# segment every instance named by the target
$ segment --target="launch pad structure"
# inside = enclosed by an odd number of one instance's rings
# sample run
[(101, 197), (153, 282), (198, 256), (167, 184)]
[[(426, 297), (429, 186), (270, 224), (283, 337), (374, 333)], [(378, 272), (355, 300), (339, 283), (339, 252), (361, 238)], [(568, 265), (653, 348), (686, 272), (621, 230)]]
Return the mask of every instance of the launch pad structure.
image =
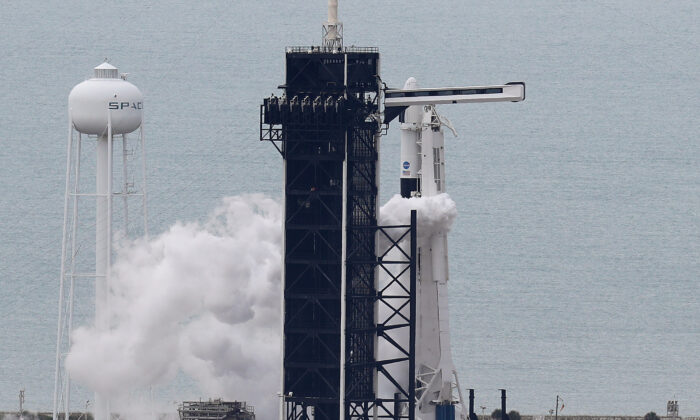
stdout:
[(418, 246), (416, 210), (411, 211), (409, 224), (383, 227), (378, 224), (379, 140), (397, 116), (402, 130), (400, 163), (401, 197), (431, 197), (445, 193), (444, 125), (454, 131), (449, 121), (437, 112), (435, 104), (524, 101), (525, 85), (520, 82), (499, 85), (420, 89), (414, 79), (410, 77), (402, 89), (387, 89), (380, 77), (380, 56), (377, 48), (342, 47), (342, 23), (337, 20), (337, 0), (329, 0), (328, 22), (324, 23), (321, 46), (286, 47), (286, 73), (281, 95), (265, 98), (260, 108), (260, 140), (272, 142), (284, 160), (283, 327), (280, 420), (341, 420), (368, 419), (449, 420), (474, 418), (472, 391), (468, 414), (451, 357), (448, 298), (447, 233), (444, 229), (430, 233)]
[[(402, 89), (386, 89), (380, 78), (380, 57), (377, 48), (342, 47), (342, 23), (337, 20), (337, 0), (329, 0), (328, 21), (324, 24), (321, 46), (287, 47), (285, 81), (282, 95), (265, 98), (260, 109), (260, 140), (272, 142), (284, 159), (283, 327), (280, 420), (392, 419), (451, 420), (468, 418), (451, 358), (447, 284), (448, 277), (446, 231), (433, 232), (424, 250), (417, 248), (417, 214), (412, 210), (409, 225), (378, 226), (378, 184), (379, 139), (392, 119), (400, 115), (402, 134), (401, 193), (404, 198), (439, 195), (445, 192), (444, 142), (442, 126), (453, 127), (435, 111), (435, 104), (524, 100), (524, 83), (490, 86), (420, 89), (412, 77)], [(390, 245), (379, 248), (379, 240)]]
[(178, 408), (179, 420), (255, 420), (254, 407), (249, 405), (245, 402), (233, 401), (224, 401), (221, 399), (210, 399), (207, 401), (183, 401)]
[[(416, 215), (412, 216), (411, 225), (377, 226), (379, 136), (383, 125), (379, 117), (380, 85), (378, 78), (380, 62), (377, 48), (289, 47), (286, 53), (286, 77), (283, 96), (266, 98), (261, 108), (261, 139), (273, 142), (284, 159), (285, 198), (283, 291), (284, 295), (283, 382), (285, 420), (356, 418), (413, 418), (414, 388), (400, 383), (386, 367), (391, 364), (408, 363), (415, 370), (415, 339)], [(389, 399), (376, 398), (377, 374), (385, 377), (401, 391)], [(377, 360), (376, 349), (379, 341), (390, 342), (403, 356), (389, 360)], [(387, 295), (377, 288), (376, 277), (378, 270), (393, 274), (389, 284), (402, 293)], [(403, 329), (410, 338), (407, 346), (396, 342), (388, 332)], [(378, 306), (390, 311), (391, 326), (376, 322)], [(376, 241), (379, 234), (392, 244), (378, 256)], [(409, 272), (410, 287), (400, 286), (399, 276)], [(395, 260), (382, 258), (392, 251), (401, 257)], [(408, 249), (400, 242), (410, 238)]]

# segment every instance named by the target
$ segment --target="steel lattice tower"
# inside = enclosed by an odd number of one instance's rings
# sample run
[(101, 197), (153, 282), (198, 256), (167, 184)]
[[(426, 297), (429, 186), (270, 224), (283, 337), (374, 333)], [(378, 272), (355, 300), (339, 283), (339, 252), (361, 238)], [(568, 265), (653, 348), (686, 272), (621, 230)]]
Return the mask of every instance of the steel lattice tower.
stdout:
[[(406, 250), (397, 261), (385, 261), (377, 255), (376, 242), (378, 235), (406, 240), (415, 234), (415, 216), (410, 226), (377, 227), (378, 167), (378, 142), (382, 129), (380, 114), (379, 54), (377, 48), (289, 47), (286, 54), (286, 78), (283, 96), (266, 98), (261, 108), (261, 139), (273, 142), (284, 158), (285, 199), (284, 290), (283, 411), (287, 419), (325, 419), (383, 417), (412, 417), (414, 400), (413, 388), (405, 385), (403, 392), (384, 400), (377, 395), (377, 375), (391, 376), (385, 367), (392, 363), (414, 364), (415, 326), (408, 315), (390, 329), (404, 328), (411, 337), (411, 345), (401, 349), (405, 356), (391, 361), (378, 361), (376, 353), (377, 341), (386, 336), (385, 327), (377, 322), (377, 308), (383, 304), (397, 313), (415, 311), (415, 276), (414, 251)], [(389, 304), (377, 289), (376, 275), (380, 267), (394, 265), (401, 274), (410, 272), (413, 285)], [(400, 247), (399, 241), (391, 240), (391, 250)], [(404, 416), (398, 413), (403, 406), (409, 408)], [(389, 235), (389, 230), (400, 230), (399, 234)]]

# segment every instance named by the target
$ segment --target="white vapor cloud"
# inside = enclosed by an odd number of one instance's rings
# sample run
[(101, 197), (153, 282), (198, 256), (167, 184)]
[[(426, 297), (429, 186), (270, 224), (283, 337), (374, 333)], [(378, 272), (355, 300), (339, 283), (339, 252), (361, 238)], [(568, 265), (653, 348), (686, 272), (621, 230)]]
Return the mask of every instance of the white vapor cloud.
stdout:
[(137, 388), (166, 383), (181, 371), (193, 378), (206, 396), (243, 400), (255, 406), (259, 418), (274, 418), (277, 412), (280, 369), (280, 324), (282, 217), (280, 205), (275, 200), (256, 194), (226, 198), (204, 223), (178, 223), (162, 234), (149, 240), (143, 239), (120, 245), (112, 271), (109, 302), (105, 303), (110, 321), (109, 329), (101, 330), (93, 326), (80, 327), (73, 333), (73, 344), (65, 364), (71, 377), (95, 391), (116, 400)]
[(417, 230), (419, 242), (429, 239), (434, 234), (440, 232), (448, 232), (457, 215), (457, 207), (455, 203), (448, 194), (444, 193), (434, 196), (404, 198), (399, 195), (395, 195), (385, 204), (381, 207), (379, 215), (379, 225), (389, 225), (410, 224), (410, 210), (417, 210), (417, 220), (418, 226)]

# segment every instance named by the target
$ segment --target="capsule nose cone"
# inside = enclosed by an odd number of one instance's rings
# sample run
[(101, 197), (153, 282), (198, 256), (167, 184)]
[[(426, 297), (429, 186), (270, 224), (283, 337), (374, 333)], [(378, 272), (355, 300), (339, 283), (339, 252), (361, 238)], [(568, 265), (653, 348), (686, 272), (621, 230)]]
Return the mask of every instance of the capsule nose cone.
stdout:
[(406, 81), (403, 88), (405, 90), (413, 89), (417, 89), (418, 87), (417, 80), (413, 77), (409, 77)]

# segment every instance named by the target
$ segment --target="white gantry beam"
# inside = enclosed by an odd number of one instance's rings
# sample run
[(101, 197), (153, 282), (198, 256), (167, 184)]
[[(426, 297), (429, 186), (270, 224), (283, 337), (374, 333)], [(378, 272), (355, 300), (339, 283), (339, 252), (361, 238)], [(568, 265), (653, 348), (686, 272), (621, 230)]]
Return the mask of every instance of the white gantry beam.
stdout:
[(513, 82), (501, 85), (435, 88), (413, 89), (386, 89), (384, 102), (386, 107), (405, 107), (415, 105), (429, 105), (463, 103), (494, 102), (519, 102), (525, 100), (525, 84), (522, 82)]

